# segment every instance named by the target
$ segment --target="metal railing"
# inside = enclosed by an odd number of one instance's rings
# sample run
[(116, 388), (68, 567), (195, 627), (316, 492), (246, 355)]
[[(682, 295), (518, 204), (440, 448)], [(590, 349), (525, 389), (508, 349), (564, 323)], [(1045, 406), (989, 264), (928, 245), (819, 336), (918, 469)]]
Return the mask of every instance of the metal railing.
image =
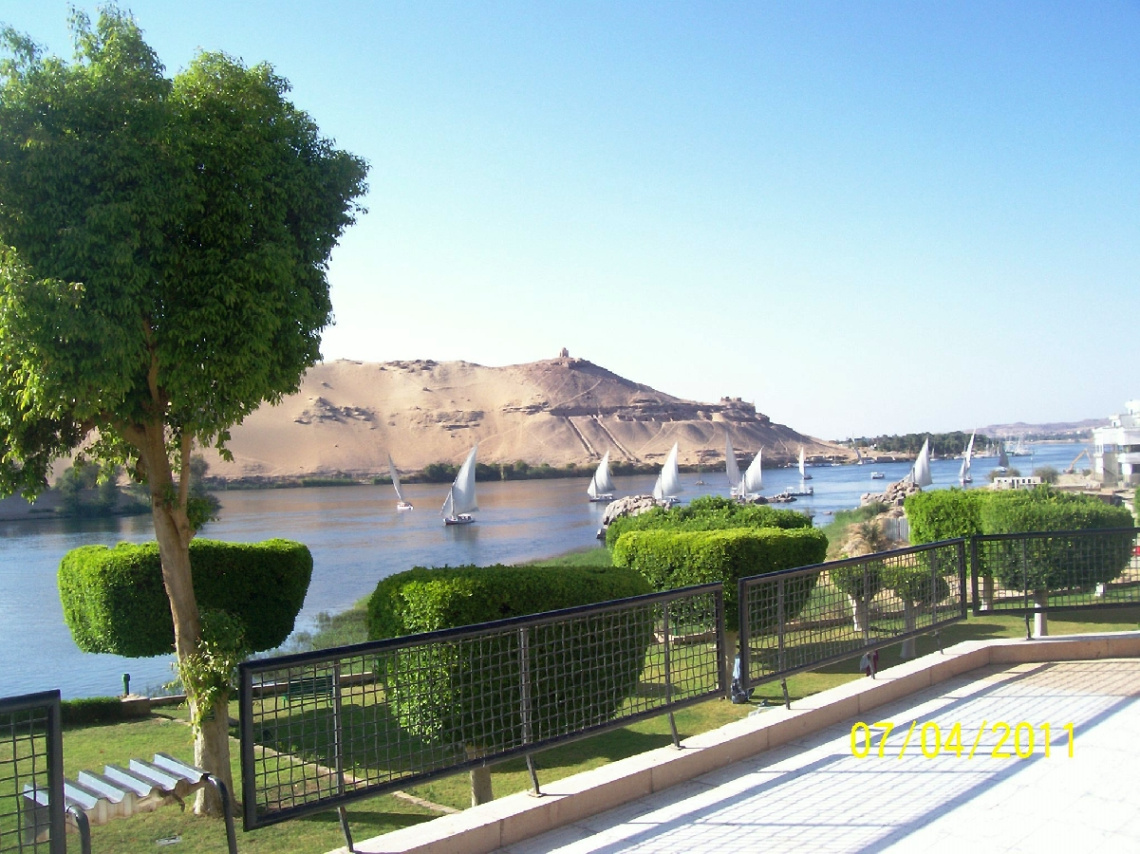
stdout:
[(527, 757), (535, 790), (539, 787), (531, 754), (541, 749), (725, 694), (723, 584), (706, 585), (474, 626), (246, 663), (240, 666), (241, 746), (245, 830), (336, 807), (351, 848), (344, 810), (345, 803), (521, 754)]
[(46, 852), (62, 854), (66, 851), (64, 806), (60, 692), (59, 690), (0, 699), (0, 852)]
[(807, 671), (912, 638), (966, 618), (966, 565), (964, 540), (951, 540), (741, 579), (739, 583), (740, 669), (743, 690), (800, 672)]
[(1138, 528), (980, 535), (970, 539), (971, 593), (973, 614), (978, 616), (1134, 606), (1140, 605), (1140, 556), (1136, 555)]

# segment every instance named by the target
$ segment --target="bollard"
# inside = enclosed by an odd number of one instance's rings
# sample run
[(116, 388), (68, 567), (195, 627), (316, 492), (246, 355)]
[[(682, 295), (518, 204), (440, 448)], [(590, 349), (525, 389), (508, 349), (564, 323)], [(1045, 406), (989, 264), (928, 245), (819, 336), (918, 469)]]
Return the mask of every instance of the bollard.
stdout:
[(130, 692), (130, 674), (125, 672), (122, 676), (123, 686), (123, 696), (129, 696)]

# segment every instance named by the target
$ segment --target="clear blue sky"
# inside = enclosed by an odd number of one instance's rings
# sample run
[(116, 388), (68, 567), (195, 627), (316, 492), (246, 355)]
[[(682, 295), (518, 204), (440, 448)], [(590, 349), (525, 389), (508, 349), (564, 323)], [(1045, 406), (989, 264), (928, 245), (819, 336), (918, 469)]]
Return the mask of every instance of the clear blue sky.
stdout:
[[(323, 356), (374, 361), (427, 358), (505, 365), (553, 357), (561, 348), (670, 394), (701, 400), (741, 396), (778, 421), (823, 438), (962, 429), (996, 422), (1071, 420), (1106, 416), (1140, 393), (1140, 2), (1128, 2), (574, 2), (265, 2), (133, 0), (129, 7), (172, 75), (203, 48), (271, 64), (293, 84), (293, 98), (335, 142), (371, 163), (369, 209), (336, 249), (330, 269), (336, 323), (324, 336)], [(0, 18), (64, 57), (72, 55), (64, 0), (2, 0)]]

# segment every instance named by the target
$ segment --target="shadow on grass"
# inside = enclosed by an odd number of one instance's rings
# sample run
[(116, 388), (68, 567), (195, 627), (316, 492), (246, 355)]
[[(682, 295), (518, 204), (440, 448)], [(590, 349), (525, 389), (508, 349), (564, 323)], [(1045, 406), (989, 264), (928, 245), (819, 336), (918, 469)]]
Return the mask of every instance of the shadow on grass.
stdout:
[[(372, 836), (422, 824), (439, 816), (435, 814), (420, 814), (400, 812), (388, 812), (377, 810), (355, 810), (350, 807), (346, 811), (349, 824), (354, 836), (358, 839), (365, 835), (358, 832), (359, 828), (366, 827), (372, 829)], [(333, 808), (325, 812), (303, 817), (295, 820), (321, 826), (332, 825), (339, 826), (339, 815)]]
[[(547, 748), (535, 755), (536, 764), (541, 768), (550, 769), (575, 766), (600, 760), (611, 762), (672, 744), (672, 735), (644, 733), (625, 728), (601, 733), (563, 745)], [(515, 758), (495, 764), (495, 771), (510, 772), (527, 772), (526, 758)], [(686, 733), (681, 733), (682, 738), (686, 737)]]

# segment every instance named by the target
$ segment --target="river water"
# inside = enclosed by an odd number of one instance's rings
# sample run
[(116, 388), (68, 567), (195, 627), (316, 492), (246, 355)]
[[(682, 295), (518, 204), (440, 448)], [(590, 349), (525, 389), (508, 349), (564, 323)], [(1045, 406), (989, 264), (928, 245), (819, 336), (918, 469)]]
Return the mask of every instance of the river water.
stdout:
[[(480, 483), (476, 525), (445, 528), (438, 513), (448, 487), (437, 484), (406, 484), (403, 491), (417, 509), (397, 514), (392, 487), (372, 486), (223, 492), (220, 520), (206, 526), (200, 536), (247, 543), (279, 536), (304, 542), (312, 550), (315, 572), (296, 628), (311, 628), (318, 613), (343, 611), (371, 593), (379, 579), (414, 566), (515, 563), (593, 547), (604, 506), (586, 501), (584, 479)], [(130, 673), (132, 691), (155, 693), (172, 678), (171, 658), (135, 659), (86, 654), (76, 648), (63, 621), (55, 576), (63, 554), (79, 545), (153, 540), (150, 516), (108, 520), (0, 522), (0, 696), (59, 688), (65, 698), (120, 694), (123, 673)], [(856, 507), (863, 493), (877, 491), (908, 473), (909, 462), (810, 468), (814, 495), (782, 506), (811, 513), (817, 524), (826, 524), (834, 511)], [(1037, 444), (1032, 457), (1010, 459), (1023, 475), (1047, 465), (1063, 471), (1084, 446), (1071, 444)], [(685, 500), (704, 494), (729, 494), (724, 471), (682, 474)], [(796, 469), (764, 470), (764, 495), (801, 484)], [(933, 460), (934, 489), (957, 485), (959, 460)], [(617, 495), (650, 492), (653, 476), (616, 477)], [(974, 460), (974, 481), (985, 484), (996, 459)], [(870, 480), (871, 470), (884, 472), (883, 480)]]

